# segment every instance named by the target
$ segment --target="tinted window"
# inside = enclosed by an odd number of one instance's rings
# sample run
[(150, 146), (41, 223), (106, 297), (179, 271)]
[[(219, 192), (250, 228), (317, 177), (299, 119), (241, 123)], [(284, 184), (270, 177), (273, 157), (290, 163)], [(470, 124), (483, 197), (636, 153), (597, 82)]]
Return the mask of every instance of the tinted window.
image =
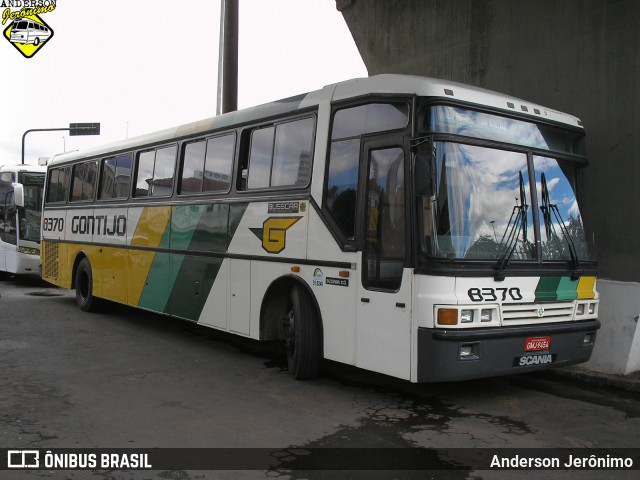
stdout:
[(49, 173), (49, 187), (47, 191), (47, 202), (61, 202), (65, 201), (67, 195), (66, 194), (68, 186), (68, 181), (67, 168), (52, 168)]
[(184, 154), (182, 178), (180, 185), (180, 192), (184, 194), (189, 193), (198, 193), (202, 192), (202, 187), (204, 171), (204, 165), (206, 150), (206, 141), (200, 141), (186, 144)]
[(203, 185), (203, 191), (210, 192), (225, 192), (230, 189), (232, 168), (235, 143), (235, 135), (225, 135), (225, 136), (209, 139), (207, 142), (207, 146)]
[(409, 106), (405, 103), (388, 103), (383, 104), (369, 104), (351, 108), (340, 110), (335, 113), (332, 134), (332, 139), (348, 138), (372, 133), (402, 129), (408, 125), (409, 117)]
[(97, 162), (85, 162), (87, 163), (77, 164), (73, 166), (73, 177), (71, 191), (71, 197), (70, 201), (89, 201), (94, 199), (95, 190), (95, 186), (97, 178)]
[(332, 142), (331, 146), (326, 201), (327, 206), (338, 225), (346, 237), (352, 238), (355, 234), (356, 193), (358, 184), (360, 139), (350, 139), (336, 142)]
[(101, 184), (99, 200), (105, 200), (121, 198), (127, 198), (129, 194), (129, 188), (131, 173), (132, 155), (131, 153), (106, 159), (102, 163)]
[(306, 186), (310, 180), (314, 129), (314, 118), (307, 118), (302, 120), (278, 125), (276, 129), (276, 137), (271, 182), (271, 186)]
[(137, 197), (149, 195), (150, 187), (153, 181), (153, 172), (155, 160), (155, 150), (149, 151), (140, 153), (138, 157), (137, 172), (137, 179), (136, 188), (134, 196)]
[(167, 196), (172, 194), (175, 166), (175, 159), (177, 150), (176, 146), (162, 148), (157, 150), (154, 173), (154, 178), (151, 195), (154, 196)]
[(337, 110), (334, 115), (330, 149), (325, 204), (343, 234), (348, 238), (353, 238), (355, 234), (356, 193), (358, 186), (360, 144), (362, 135), (385, 131), (403, 129), (409, 124), (409, 108), (407, 103), (370, 104)]
[(403, 269), (405, 246), (405, 210), (404, 153), (401, 148), (396, 147), (371, 151), (369, 161), (366, 221), (365, 250), (365, 283), (368, 288), (376, 288), (388, 290), (396, 290), (400, 287)]
[(251, 148), (249, 158), (248, 189), (269, 187), (270, 179), (271, 164), (274, 138), (273, 139), (274, 126), (253, 131), (251, 139)]
[(230, 187), (235, 141), (235, 135), (223, 135), (225, 136), (211, 138), (190, 143), (185, 146), (184, 152), (182, 176), (180, 184), (180, 194), (208, 192), (227, 192)]
[(136, 187), (134, 196), (138, 197), (151, 196), (168, 196), (172, 194), (175, 168), (175, 158), (177, 150), (177, 146), (173, 145), (155, 150), (140, 153), (138, 159), (138, 165)]

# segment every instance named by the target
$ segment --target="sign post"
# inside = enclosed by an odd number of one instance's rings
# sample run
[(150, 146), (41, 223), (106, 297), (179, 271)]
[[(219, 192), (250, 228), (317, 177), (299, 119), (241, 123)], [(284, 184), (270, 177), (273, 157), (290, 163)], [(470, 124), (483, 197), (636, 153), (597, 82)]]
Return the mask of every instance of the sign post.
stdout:
[(68, 128), (63, 128), (30, 129), (24, 132), (22, 139), (22, 146), (21, 163), (24, 164), (25, 140), (26, 135), (31, 132), (44, 131), (70, 131), (69, 136), (90, 135), (100, 135), (100, 122), (94, 122), (92, 123), (70, 123)]

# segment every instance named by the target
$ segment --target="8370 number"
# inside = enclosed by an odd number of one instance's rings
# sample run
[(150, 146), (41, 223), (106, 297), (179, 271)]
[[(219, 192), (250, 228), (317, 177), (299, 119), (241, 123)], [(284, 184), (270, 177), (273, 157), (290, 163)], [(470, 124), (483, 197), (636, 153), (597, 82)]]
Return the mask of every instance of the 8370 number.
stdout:
[(523, 299), (519, 287), (513, 287), (511, 288), (470, 288), (468, 291), (468, 295), (471, 301), (476, 302), (485, 302), (506, 301), (509, 299), (515, 301), (519, 301)]

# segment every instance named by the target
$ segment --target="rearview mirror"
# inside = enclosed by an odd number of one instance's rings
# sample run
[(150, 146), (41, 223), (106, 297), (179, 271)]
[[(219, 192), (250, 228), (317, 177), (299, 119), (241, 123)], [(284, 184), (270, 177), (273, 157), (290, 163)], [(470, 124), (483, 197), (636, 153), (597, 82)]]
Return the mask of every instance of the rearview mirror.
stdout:
[(24, 207), (24, 188), (22, 184), (18, 184), (14, 183), (15, 184), (12, 184), (14, 192), (14, 202), (17, 207)]

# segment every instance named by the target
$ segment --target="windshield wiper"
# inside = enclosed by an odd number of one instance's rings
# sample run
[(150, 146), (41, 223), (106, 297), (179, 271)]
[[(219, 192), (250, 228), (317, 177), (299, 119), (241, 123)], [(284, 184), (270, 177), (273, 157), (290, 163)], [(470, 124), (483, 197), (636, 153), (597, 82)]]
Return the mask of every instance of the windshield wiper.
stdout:
[(498, 262), (497, 269), (495, 276), (495, 281), (502, 281), (505, 277), (504, 271), (508, 265), (516, 249), (518, 242), (518, 235), (522, 231), (522, 239), (525, 246), (528, 242), (527, 237), (527, 211), (529, 206), (526, 202), (525, 185), (521, 170), (519, 173), (519, 184), (520, 204), (518, 204), (518, 198), (516, 198), (516, 203), (512, 210), (512, 212), (500, 242), (500, 246), (505, 245), (504, 253)]
[(576, 270), (580, 267), (580, 263), (577, 254), (573, 241), (556, 204), (551, 204), (549, 196), (549, 191), (544, 171), (541, 175), (542, 204), (541, 208), (548, 241), (553, 237), (558, 238), (551, 214), (552, 212), (559, 225), (562, 235), (566, 240), (571, 258), (572, 268), (572, 280), (578, 277)]

